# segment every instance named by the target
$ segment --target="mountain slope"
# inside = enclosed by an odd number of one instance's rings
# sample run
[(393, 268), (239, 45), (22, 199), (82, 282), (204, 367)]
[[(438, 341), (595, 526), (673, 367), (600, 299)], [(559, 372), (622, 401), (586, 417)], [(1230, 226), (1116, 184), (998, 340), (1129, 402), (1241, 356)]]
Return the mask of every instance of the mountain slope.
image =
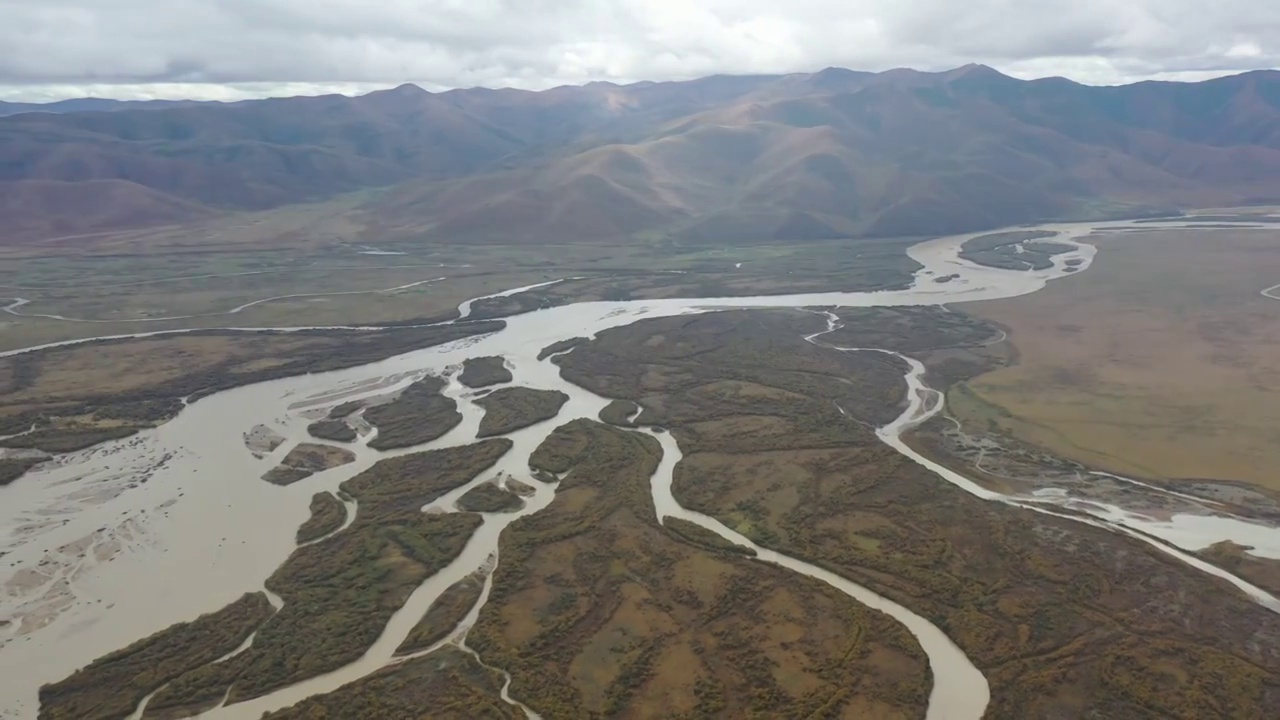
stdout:
[(173, 100), (150, 100), (128, 101), (100, 98), (77, 98), (47, 103), (19, 103), (0, 101), (0, 116), (6, 116), (32, 112), (49, 113), (60, 113), (106, 111), (113, 111), (125, 109), (156, 109), (186, 105), (199, 104), (199, 101)]
[(4, 219), (6, 235), (12, 238), (51, 238), (150, 226), (182, 223), (207, 217), (212, 213), (208, 208), (127, 181), (111, 179), (76, 183), (37, 180), (14, 183), (0, 183), (0, 216)]
[[(469, 241), (510, 241), (512, 228), (529, 240), (616, 240), (641, 231), (662, 231), (690, 240), (717, 242), (800, 239), (856, 235), (911, 235), (965, 231), (1047, 219), (1134, 213), (1280, 197), (1280, 149), (1246, 142), (1269, 135), (1259, 129), (1280, 116), (1249, 106), (1248, 135), (1229, 145), (1228, 119), (1219, 120), (1215, 145), (1190, 124), (1157, 126), (1151, 118), (1116, 112), (1109, 97), (1053, 92), (1056, 82), (1024, 83), (981, 67), (951, 73), (838, 76), (824, 84), (830, 92), (812, 91), (814, 78), (789, 77), (742, 99), (669, 123), (635, 142), (609, 144), (555, 158), (534, 168), (480, 175), (448, 187), (407, 185), (373, 208), (387, 228), (431, 219), (436, 236)], [(614, 218), (588, 225), (563, 221), (586, 214)], [(581, 192), (587, 181), (602, 189), (598, 195)], [(1236, 117), (1227, 106), (1216, 113)]]
[[(1143, 83), (1120, 87), (1089, 87), (1058, 78), (1022, 82), (980, 65), (940, 73), (897, 70), (876, 74), (831, 68), (814, 74), (707, 78), (679, 83), (593, 84), (537, 92), (477, 89), (432, 94), (409, 85), (356, 98), (334, 96), (56, 114), (39, 113), (0, 118), (0, 182), (40, 195), (102, 194), (101, 181), (121, 181), (146, 191), (115, 194), (136, 207), (111, 214), (111, 224), (171, 221), (206, 210), (262, 209), (372, 187), (399, 186), (369, 202), (363, 218), (376, 232), (427, 231), (437, 239), (464, 242), (577, 241), (620, 240), (646, 232), (717, 243), (841, 236), (956, 232), (1055, 218), (1065, 219), (1280, 199), (1280, 72), (1257, 72), (1199, 83)], [(18, 234), (40, 234), (40, 222), (24, 221)], [(64, 200), (43, 205), (56, 212)]]

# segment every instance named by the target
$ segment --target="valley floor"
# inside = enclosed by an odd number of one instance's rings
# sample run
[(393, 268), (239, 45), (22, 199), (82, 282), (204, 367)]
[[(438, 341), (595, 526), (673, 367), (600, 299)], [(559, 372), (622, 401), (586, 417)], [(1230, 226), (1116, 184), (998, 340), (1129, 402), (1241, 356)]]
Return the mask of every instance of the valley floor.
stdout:
[(1274, 229), (1156, 229), (1097, 237), (1100, 258), (1087, 272), (1061, 280), (1030, 296), (964, 305), (965, 310), (1007, 328), (1018, 360), (952, 390), (947, 399), (954, 415), (965, 424), (996, 429), (1058, 455), (1098, 468), (1146, 478), (1241, 481), (1280, 492), (1280, 303), (1262, 292), (1280, 280), (1280, 237)]
[[(1253, 262), (1219, 266), (1192, 238), (1208, 230), (1115, 233), (1075, 242), (1089, 227), (1056, 226), (1067, 254), (1034, 271), (1001, 270), (959, 261), (956, 237), (923, 244), (889, 262), (891, 243), (860, 259), (838, 243), (789, 250), (749, 276), (719, 258), (684, 259), (686, 272), (604, 270), (564, 283), (569, 266), (500, 275), (538, 288), (469, 301), (438, 298), (430, 313), (469, 322), (381, 332), (205, 333), (68, 346), (0, 358), (8, 445), (37, 445), (119, 428), (136, 436), (58, 454), (0, 491), (9, 576), (0, 616), (0, 711), (35, 717), (37, 700), (48, 717), (328, 718), (413, 716), (519, 718), (663, 717), (1022, 718), (1054, 717), (1253, 718), (1280, 708), (1280, 576), (1262, 551), (1211, 543), (1247, 525), (1280, 549), (1280, 506), (1241, 485), (1159, 485), (1170, 474), (1102, 462), (1124, 449), (1097, 443), (1117, 430), (1075, 439), (1106, 454), (1088, 458), (1033, 434), (1038, 407), (1087, 406), (1144, 427), (1169, 414), (1151, 399), (1189, 397), (1251, 447), (1268, 441), (1256, 431), (1271, 419), (1241, 395), (1212, 396), (1210, 379), (1259, 392), (1271, 381), (1268, 350), (1267, 235), (1239, 228), (1211, 233)], [(343, 455), (279, 486), (258, 478), (316, 441), (317, 432)], [(95, 324), (17, 314), (14, 323), (78, 335)], [(91, 312), (117, 290), (89, 288), (60, 302)], [(427, 309), (396, 291), (385, 297), (400, 318)], [(1132, 446), (1175, 428), (1190, 434), (1196, 417), (1177, 415)], [(1188, 518), (1223, 523), (1188, 535), (1168, 529)], [(463, 374), (483, 357), (494, 372), (482, 383)], [(372, 307), (349, 295), (343, 317), (358, 319)], [(1240, 302), (1228, 279), (1259, 284)], [(1116, 330), (1094, 331), (1088, 321), (1115, 316)], [(1188, 281), (1176, 271), (1189, 261), (1205, 271)], [(152, 673), (133, 672), (136, 657), (154, 658)], [(222, 636), (196, 632), (233, 617)], [(1124, 470), (1158, 484), (1097, 473)]]

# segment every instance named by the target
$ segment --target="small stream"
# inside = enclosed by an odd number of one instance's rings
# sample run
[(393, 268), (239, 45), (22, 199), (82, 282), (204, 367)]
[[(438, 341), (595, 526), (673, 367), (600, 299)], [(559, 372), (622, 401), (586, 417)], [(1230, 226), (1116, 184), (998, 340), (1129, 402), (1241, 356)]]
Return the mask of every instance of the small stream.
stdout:
[[(561, 379), (557, 366), (535, 358), (541, 348), (568, 337), (586, 336), (643, 319), (738, 308), (932, 305), (1030, 294), (1065, 274), (1065, 261), (1078, 260), (1082, 272), (1094, 258), (1094, 248), (1083, 241), (1097, 224), (1045, 225), (1076, 250), (1056, 257), (1050, 270), (1019, 272), (977, 266), (957, 258), (960, 244), (979, 233), (931, 240), (912, 247), (908, 254), (923, 266), (911, 288), (896, 291), (576, 303), (510, 317), (504, 330), (340, 371), (294, 377), (229, 390), (197, 400), (160, 428), (59, 458), (0, 491), (0, 522), (10, 533), (0, 543), (4, 565), (14, 573), (0, 599), (0, 618), (17, 618), (30, 630), (0, 646), (0, 717), (35, 717), (37, 688), (141, 637), (225, 605), (262, 584), (296, 546), (294, 531), (307, 518), (310, 497), (318, 491), (336, 492), (339, 484), (385, 457), (474, 442), (482, 411), (470, 401), (475, 393), (456, 382), (457, 368), (465, 358), (504, 355), (518, 385), (565, 392), (570, 398), (556, 418), (510, 434), (514, 446), (493, 469), (426, 508), (446, 512), (466, 489), (503, 473), (536, 488), (519, 512), (488, 514), (459, 557), (417, 589), (362, 658), (348, 666), (251, 701), (213, 710), (202, 717), (247, 719), (332, 690), (399, 660), (393, 653), (433, 601), (454, 582), (497, 560), (498, 535), (512, 520), (548, 506), (556, 488), (533, 477), (527, 465), (530, 455), (552, 429), (576, 417), (595, 418), (607, 401)], [(443, 437), (419, 447), (383, 452), (368, 447), (369, 433), (350, 446), (357, 460), (281, 488), (258, 479), (290, 447), (306, 440), (307, 408), (327, 398), (355, 399), (398, 391), (428, 372), (451, 377), (445, 393), (457, 400), (465, 420)], [(660, 433), (664, 456), (652, 484), (658, 517), (681, 517), (756, 551), (760, 559), (818, 579), (898, 619), (919, 639), (935, 675), (928, 718), (974, 720), (982, 715), (990, 695), (985, 678), (941, 630), (910, 610), (830, 572), (757, 546), (715, 520), (681, 507), (671, 494), (671, 472), (681, 456), (673, 437)], [(941, 395), (922, 384), (923, 366), (906, 357), (909, 405), (900, 417), (878, 432), (882, 440), (952, 483), (980, 497), (1050, 514), (1053, 510), (998, 495), (914, 453), (899, 435), (941, 409)], [(242, 444), (244, 431), (263, 422), (286, 439), (282, 450), (257, 459)], [(1148, 541), (1173, 555), (1178, 552), (1117, 522), (1096, 518), (1090, 522)], [(488, 591), (452, 639), (465, 649), (465, 635)], [(72, 589), (52, 596), (64, 576)], [(473, 300), (458, 308), (461, 318), (469, 316)], [(506, 296), (553, 281), (489, 296)], [(946, 284), (933, 282), (940, 276), (956, 276)]]

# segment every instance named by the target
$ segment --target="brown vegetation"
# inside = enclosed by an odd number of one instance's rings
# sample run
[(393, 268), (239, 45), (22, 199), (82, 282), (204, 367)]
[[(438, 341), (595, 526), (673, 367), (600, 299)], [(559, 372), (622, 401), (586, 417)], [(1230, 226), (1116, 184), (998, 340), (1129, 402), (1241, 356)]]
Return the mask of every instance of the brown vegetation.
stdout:
[(505, 531), (490, 597), (468, 639), (486, 661), (509, 671), (514, 678), (511, 693), (547, 718), (615, 717), (922, 717), (928, 691), (928, 667), (914, 639), (896, 622), (856, 604), (832, 588), (782, 570), (688, 542), (657, 523), (648, 485), (662, 451), (651, 437), (577, 419), (553, 432), (534, 454), (530, 464), (547, 472), (566, 473), (549, 508), (517, 521)]
[(352, 442), (357, 438), (357, 434), (353, 428), (342, 419), (323, 419), (310, 424), (307, 429), (308, 433), (315, 438), (339, 442)]
[(534, 487), (512, 477), (507, 477), (505, 483), (506, 488), (520, 497), (525, 498), (533, 496), (537, 491)]
[(1199, 556), (1220, 567), (1275, 595), (1280, 596), (1280, 560), (1255, 556), (1249, 552), (1251, 548), (1226, 540), (1215, 544), (1198, 552)]
[(511, 371), (506, 367), (504, 358), (497, 356), (469, 358), (463, 364), (463, 369), (458, 378), (459, 382), (471, 388), (479, 388), (511, 381), (513, 377)]
[(301, 544), (313, 541), (325, 536), (341, 528), (347, 518), (347, 510), (345, 504), (331, 493), (324, 492), (313, 495), (310, 505), (310, 518), (299, 527), (296, 536), (297, 542)]
[(1073, 250), (1073, 246), (1056, 243), (1039, 243), (1029, 242), (1043, 238), (1053, 237), (1056, 233), (1049, 231), (1010, 231), (979, 236), (965, 242), (959, 254), (960, 258), (985, 266), (1013, 270), (1043, 270), (1052, 267), (1052, 255)]
[(453, 647), (445, 647), (428, 655), (393, 665), (331, 693), (310, 698), (291, 708), (266, 715), (267, 720), (397, 720), (427, 717), (440, 720), (524, 720), (524, 712), (498, 699), (503, 680), (499, 673), (482, 667), (473, 656)]
[(756, 553), (754, 549), (742, 546), (729, 541), (714, 532), (692, 522), (677, 517), (667, 517), (663, 519), (663, 526), (672, 533), (685, 540), (708, 549), (745, 555), (754, 557)]
[(554, 342), (541, 350), (537, 355), (537, 359), (541, 361), (552, 355), (568, 350), (588, 340), (584, 337), (575, 337)]
[[(1280, 620), (1224, 583), (1186, 566), (1140, 542), (1085, 525), (977, 499), (937, 477), (879, 442), (871, 430), (893, 416), (904, 388), (900, 363), (875, 361), (872, 353), (840, 353), (803, 342), (801, 337), (822, 327), (821, 317), (773, 312), (728, 312), (697, 317), (652, 320), (609, 331), (561, 359), (565, 376), (601, 394), (643, 403), (649, 420), (670, 428), (686, 454), (676, 469), (674, 492), (684, 505), (711, 515), (762, 544), (821, 564), (904, 604), (938, 624), (987, 675), (992, 689), (992, 717), (1102, 716), (1115, 717), (1249, 717), (1280, 702)], [(912, 316), (923, 334), (935, 333), (930, 320), (943, 320), (941, 309)], [(855, 324), (861, 311), (841, 310), (842, 317)]]
[(486, 513), (509, 512), (517, 510), (523, 506), (523, 502), (518, 495), (503, 489), (494, 482), (488, 482), (477, 486), (466, 493), (458, 500), (458, 508), (465, 511)]
[(310, 476), (315, 473), (350, 463), (356, 459), (353, 452), (344, 448), (314, 443), (304, 443), (296, 446), (282, 459), (281, 464), (264, 474), (263, 480), (279, 485), (288, 485)]
[(327, 418), (332, 420), (343, 419), (348, 417), (366, 405), (366, 401), (362, 400), (354, 400), (352, 401), (342, 402), (330, 409)]
[(364, 418), (378, 430), (378, 435), (369, 443), (370, 447), (382, 450), (409, 447), (426, 443), (439, 438), (461, 422), (462, 417), (454, 400), (440, 394), (447, 383), (444, 379), (434, 376), (429, 376), (412, 384), (391, 402), (371, 407), (365, 411)]
[(34, 449), (50, 453), (65, 453), (77, 451), (105, 442), (129, 437), (145, 427), (130, 425), (103, 427), (94, 424), (95, 417), (86, 422), (77, 418), (60, 422), (54, 427), (38, 429), (20, 436), (0, 440), (0, 447)]
[(366, 402), (362, 400), (354, 400), (341, 403), (331, 408), (326, 417), (313, 423), (308, 426), (308, 433), (317, 438), (340, 442), (352, 442), (358, 437), (354, 428), (345, 420), (350, 416), (365, 406)]
[(841, 347), (864, 347), (914, 354), (951, 348), (968, 348), (982, 345), (998, 338), (999, 331), (990, 324), (959, 312), (944, 312), (935, 307), (908, 307), (893, 308), (835, 309), (841, 326), (814, 339), (820, 344)]
[(182, 674), (211, 662), (233, 651), (274, 611), (263, 593), (251, 593), (216, 612), (204, 615), (191, 622), (178, 624), (118, 651), (100, 658), (64, 680), (40, 688), (40, 719), (45, 720), (118, 720), (131, 714), (143, 698)]
[(4, 458), (0, 460), (0, 486), (8, 485), (23, 476), (27, 470), (43, 461), (41, 458)]
[(631, 427), (635, 424), (631, 419), (639, 409), (636, 404), (625, 400), (613, 400), (600, 411), (599, 418), (602, 422), (621, 427)]
[(478, 437), (488, 437), (505, 434), (555, 417), (569, 397), (565, 393), (558, 391), (539, 390), (523, 387), (504, 387), (474, 401), (485, 410), (478, 432)]
[(485, 581), (485, 573), (481, 571), (469, 575), (450, 586), (434, 601), (397, 650), (396, 655), (407, 655), (426, 650), (447, 637), (462, 622), (478, 601), (482, 593)]

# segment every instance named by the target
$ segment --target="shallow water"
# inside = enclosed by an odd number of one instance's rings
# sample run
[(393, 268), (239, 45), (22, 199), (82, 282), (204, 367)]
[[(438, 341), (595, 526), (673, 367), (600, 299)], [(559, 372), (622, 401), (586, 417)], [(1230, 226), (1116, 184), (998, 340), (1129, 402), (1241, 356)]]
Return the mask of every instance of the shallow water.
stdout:
[[(0, 717), (35, 717), (38, 686), (64, 677), (95, 658), (170, 625), (222, 607), (246, 592), (255, 591), (295, 547), (294, 537), (315, 491), (336, 491), (338, 484), (384, 457), (473, 442), (481, 413), (468, 399), (475, 394), (453, 381), (445, 391), (457, 399), (465, 420), (444, 437), (420, 447), (382, 453), (367, 447), (368, 435), (355, 445), (356, 462), (321, 472), (286, 488), (268, 484), (258, 478), (295, 444), (306, 439), (307, 403), (325, 397), (359, 398), (401, 389), (425, 373), (450, 374), (469, 356), (505, 355), (518, 385), (564, 391), (571, 396), (556, 419), (510, 434), (517, 446), (470, 487), (503, 471), (538, 489), (520, 513), (489, 515), (460, 558), (417, 590), (363, 659), (350, 666), (256, 700), (213, 711), (208, 717), (257, 718), (263, 710), (288, 706), (312, 693), (325, 692), (385, 665), (400, 642), (440, 592), (493, 557), (500, 529), (521, 513), (535, 512), (550, 502), (555, 489), (530, 477), (526, 459), (551, 429), (575, 417), (595, 417), (606, 401), (562, 380), (555, 365), (535, 358), (541, 348), (568, 337), (587, 336), (641, 319), (733, 308), (922, 305), (1011, 297), (1036, 291), (1065, 272), (1065, 262), (1076, 257), (1085, 269), (1095, 256), (1093, 247), (1080, 241), (1094, 225), (1046, 225), (1078, 249), (1055, 258), (1055, 267), (1041, 272), (1002, 271), (958, 260), (958, 246), (975, 234), (936, 239), (912, 247), (908, 253), (924, 266), (912, 288), (898, 291), (584, 303), (544, 309), (507, 319), (507, 329), (341, 371), (289, 378), (226, 391), (198, 400), (162, 427), (69, 456), (29, 474), (0, 493), (0, 526), (11, 533), (0, 542), (0, 565), (22, 581), (10, 581), (0, 602), (0, 619), (18, 620), (0, 631)], [(910, 611), (830, 573), (762, 549), (761, 559), (810, 575), (898, 618), (921, 640), (935, 673), (930, 718), (978, 718), (988, 699), (985, 679), (941, 631)], [(680, 454), (672, 437), (659, 435), (666, 454), (653, 486), (659, 515), (674, 515), (702, 524), (734, 542), (749, 543), (711, 519), (683, 510), (670, 495), (670, 471)], [(937, 393), (924, 387), (913, 365), (909, 409), (880, 435), (884, 441), (919, 461), (898, 435), (938, 407)], [(287, 439), (275, 452), (258, 460), (245, 448), (242, 433), (262, 422)], [(924, 461), (937, 474), (981, 497), (1001, 499), (962, 476)], [(465, 489), (432, 504), (444, 511)], [(933, 276), (959, 275), (948, 283), (933, 283)], [(466, 318), (473, 300), (458, 308)]]

